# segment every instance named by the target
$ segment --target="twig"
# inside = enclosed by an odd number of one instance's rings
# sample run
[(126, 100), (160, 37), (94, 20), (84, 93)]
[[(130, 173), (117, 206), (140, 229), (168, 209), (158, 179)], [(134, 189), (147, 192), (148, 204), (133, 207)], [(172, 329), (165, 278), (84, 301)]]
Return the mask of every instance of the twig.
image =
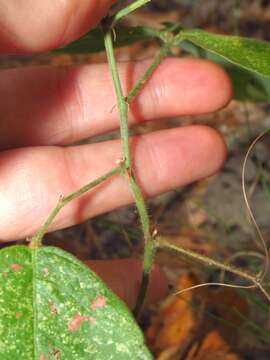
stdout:
[(240, 269), (229, 264), (223, 263), (193, 251), (185, 249), (179, 246), (170, 243), (164, 239), (159, 237), (156, 241), (158, 248), (161, 249), (185, 256), (186, 258), (190, 258), (198, 262), (198, 261), (210, 267), (214, 267), (234, 274), (239, 276), (244, 279), (253, 283), (256, 281), (256, 276), (247, 273)]
[(122, 169), (121, 167), (117, 167), (100, 177), (93, 181), (76, 191), (67, 196), (61, 198), (56, 206), (53, 210), (44, 224), (33, 238), (30, 243), (30, 247), (36, 248), (41, 246), (42, 244), (43, 237), (58, 214), (63, 207), (73, 200), (79, 197), (95, 187), (100, 184), (117, 174), (121, 173)]
[[(220, 269), (224, 271), (229, 272), (242, 278), (253, 284), (244, 288), (251, 288), (256, 287), (260, 289), (270, 303), (270, 296), (264, 287), (261, 282), (261, 278), (257, 275), (253, 275), (246, 272), (241, 269), (236, 267), (211, 258), (193, 251), (185, 249), (179, 246), (174, 245), (170, 243), (164, 239), (160, 237), (158, 237), (155, 242), (158, 249), (164, 250), (172, 253), (184, 256), (185, 258), (189, 258), (193, 260), (201, 263), (209, 267), (214, 267)], [(243, 287), (241, 286), (227, 284), (223, 284), (219, 283), (219, 285), (223, 286), (227, 286), (241, 288)], [(205, 284), (197, 285), (196, 288), (203, 286), (209, 286), (210, 284), (209, 283)], [(193, 289), (193, 287), (187, 290)]]
[(162, 61), (168, 54), (172, 46), (172, 42), (168, 42), (164, 43), (160, 50), (155, 57), (152, 63), (146, 71), (142, 78), (137, 82), (128, 95), (126, 99), (127, 103), (130, 104), (141, 90), (153, 74)]

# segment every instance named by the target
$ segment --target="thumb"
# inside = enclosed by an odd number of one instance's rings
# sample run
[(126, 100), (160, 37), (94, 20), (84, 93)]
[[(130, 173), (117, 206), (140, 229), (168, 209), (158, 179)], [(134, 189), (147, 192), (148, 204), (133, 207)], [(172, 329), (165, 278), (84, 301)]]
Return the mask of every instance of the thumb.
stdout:
[(95, 26), (106, 14), (111, 6), (116, 0), (56, 0), (23, 0), (22, 2), (17, 0), (0, 0), (0, 52), (13, 53), (28, 53), (46, 51), (53, 48), (59, 47), (76, 39), (90, 28)]
[[(136, 300), (139, 290), (141, 281), (142, 267), (141, 261), (136, 259), (120, 259), (122, 260), (90, 261), (85, 262), (93, 271), (97, 273), (108, 286), (115, 293), (131, 308), (135, 307)], [(146, 298), (146, 304), (150, 304), (160, 300), (167, 295), (168, 288), (165, 276), (157, 266), (154, 266), (150, 278), (150, 282)]]

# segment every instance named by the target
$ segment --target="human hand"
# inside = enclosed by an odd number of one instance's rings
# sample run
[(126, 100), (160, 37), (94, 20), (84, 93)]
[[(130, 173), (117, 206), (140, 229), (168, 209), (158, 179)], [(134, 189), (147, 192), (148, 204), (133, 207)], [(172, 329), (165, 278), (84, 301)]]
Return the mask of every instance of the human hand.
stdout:
[[(1, 221), (0, 238), (5, 241), (31, 236), (42, 224), (60, 196), (70, 193), (114, 167), (117, 159), (121, 158), (121, 146), (118, 140), (80, 146), (67, 146), (81, 139), (102, 133), (118, 127), (118, 112), (111, 110), (116, 102), (110, 74), (106, 64), (55, 68), (45, 67), (1, 71), (0, 82), (0, 101), (1, 121), (0, 144), (2, 151), (0, 155), (0, 217)], [(189, 126), (184, 128), (164, 130), (131, 139), (136, 173), (145, 195), (150, 196), (187, 184), (215, 173), (222, 164), (226, 154), (224, 142), (215, 130), (202, 126)], [(186, 59), (166, 59), (159, 67), (131, 107), (130, 119), (132, 123), (182, 115), (194, 115), (216, 111), (227, 104), (232, 94), (231, 82), (221, 68), (206, 61)], [(5, 53), (30, 53), (42, 51), (63, 45), (77, 38), (94, 25), (105, 15), (113, 0), (81, 0), (59, 1), (25, 0), (22, 9), (16, 0), (0, 1), (0, 52)], [(59, 215), (51, 230), (63, 228), (80, 222), (91, 217), (132, 202), (132, 197), (128, 185), (122, 177), (116, 177), (67, 206)], [(107, 278), (109, 285), (117, 283), (126, 301), (138, 286), (139, 266), (133, 264), (129, 263), (106, 263), (92, 264), (92, 268), (102, 275), (111, 273), (108, 269), (117, 268), (121, 274), (128, 266), (134, 266), (134, 271), (129, 271), (129, 278), (123, 279)], [(149, 65), (148, 61), (119, 64), (123, 87), (126, 92), (140, 78)], [(164, 282), (156, 280), (162, 276), (156, 270), (150, 291), (150, 301), (159, 298), (165, 291)], [(155, 287), (153, 283), (160, 283), (160, 288)], [(125, 291), (127, 284), (130, 290)]]

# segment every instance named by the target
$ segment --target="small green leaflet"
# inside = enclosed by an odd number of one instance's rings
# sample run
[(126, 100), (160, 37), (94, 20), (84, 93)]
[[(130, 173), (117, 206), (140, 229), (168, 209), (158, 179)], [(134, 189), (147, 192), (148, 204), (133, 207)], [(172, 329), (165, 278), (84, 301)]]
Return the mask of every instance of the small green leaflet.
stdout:
[(220, 56), (221, 56), (232, 63), (257, 74), (263, 76), (270, 77), (270, 44), (269, 42), (235, 36), (227, 36), (214, 34), (198, 29), (185, 29), (180, 32), (177, 38), (181, 41), (183, 40), (187, 40), (196, 45)]
[(0, 360), (7, 360), (21, 359), (26, 360), (108, 360), (112, 359), (123, 360), (132, 359), (144, 360), (153, 359), (145, 345), (143, 335), (130, 312), (121, 300), (117, 298), (93, 272), (71, 255), (58, 248), (48, 247), (33, 249), (23, 246), (14, 246), (3, 249), (0, 254)]

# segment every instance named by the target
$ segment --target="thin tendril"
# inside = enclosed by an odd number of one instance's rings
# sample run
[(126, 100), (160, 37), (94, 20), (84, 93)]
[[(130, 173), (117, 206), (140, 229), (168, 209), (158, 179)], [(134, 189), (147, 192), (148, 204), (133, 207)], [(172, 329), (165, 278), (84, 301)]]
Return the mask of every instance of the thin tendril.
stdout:
[(243, 163), (242, 174), (242, 188), (244, 199), (248, 213), (253, 224), (255, 228), (262, 245), (265, 256), (265, 260), (263, 268), (257, 275), (259, 280), (258, 281), (262, 282), (264, 279), (267, 273), (269, 266), (269, 258), (267, 245), (263, 236), (256, 221), (250, 205), (248, 200), (245, 182), (246, 174), (247, 160), (248, 162), (249, 157), (255, 146), (269, 131), (270, 130), (266, 130), (255, 139), (250, 146), (247, 152)]
[(189, 291), (195, 290), (196, 289), (205, 287), (210, 286), (220, 286), (229, 288), (244, 289), (251, 289), (256, 288), (259, 286), (254, 284), (253, 285), (249, 285), (245, 286), (241, 285), (236, 285), (224, 283), (214, 282), (210, 282), (212, 283), (204, 283), (196, 285), (190, 287), (176, 292), (174, 295), (180, 295)]
[[(175, 293), (175, 295), (180, 295), (186, 292), (194, 290), (200, 288), (210, 286), (219, 286), (231, 288), (244, 289), (249, 289), (258, 288), (270, 299), (269, 295), (261, 285), (261, 283), (264, 279), (267, 273), (269, 266), (269, 262), (268, 249), (265, 241), (257, 223), (248, 200), (245, 182), (247, 162), (251, 153), (255, 146), (270, 130), (266, 130), (255, 139), (250, 146), (247, 152), (243, 163), (242, 174), (242, 187), (244, 199), (248, 213), (252, 222), (255, 227), (257, 233), (262, 244), (265, 256), (254, 252), (245, 253), (243, 252), (234, 255), (229, 259), (231, 260), (243, 255), (248, 256), (264, 257), (264, 262), (263, 269), (257, 274), (258, 280), (256, 284), (244, 286), (240, 285), (236, 285), (220, 282), (202, 283), (182, 290)], [(222, 278), (224, 278), (226, 272), (223, 268), (221, 275)]]

